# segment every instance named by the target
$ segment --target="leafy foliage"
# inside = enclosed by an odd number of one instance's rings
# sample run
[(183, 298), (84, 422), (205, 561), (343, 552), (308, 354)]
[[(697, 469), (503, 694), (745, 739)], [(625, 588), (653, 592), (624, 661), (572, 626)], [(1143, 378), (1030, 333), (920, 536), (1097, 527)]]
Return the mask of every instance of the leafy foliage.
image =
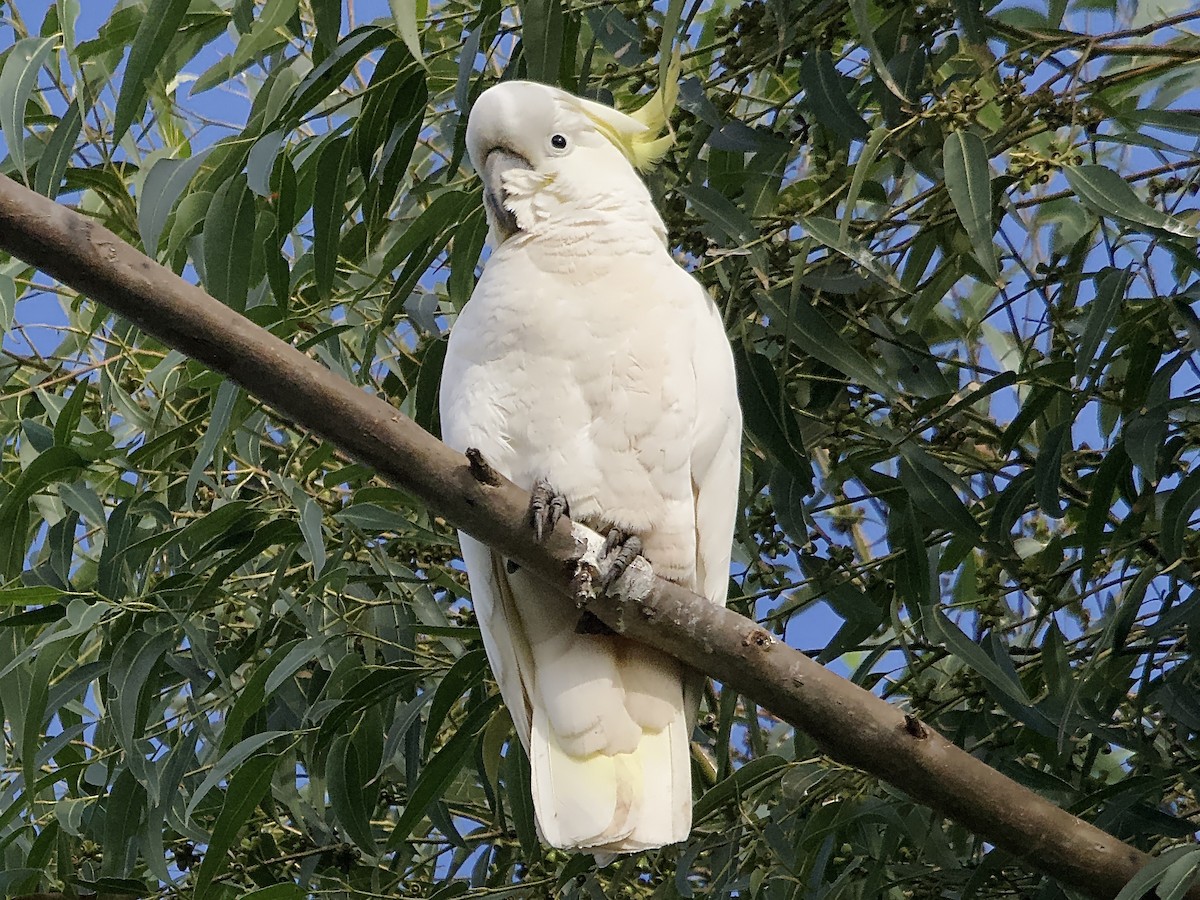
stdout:
[[(76, 207), (432, 430), (446, 333), (471, 292), (486, 235), (477, 183), (464, 166), (464, 109), (497, 77), (535, 77), (625, 104), (657, 79), (672, 46), (685, 45), (676, 147), (650, 179), (679, 254), (719, 298), (736, 351), (748, 431), (732, 604), (933, 725), (1012, 777), (1148, 851), (1193, 840), (1199, 808), (1195, 565), (1200, 564), (1197, 194), (1197, 13), (1185, 3), (1058, 2), (1036, 9), (988, 2), (694, 2), (437, 0), (342, 4), (336, 0), (126, 0), (84, 39), (79, 0), (6, 5), (11, 44), (0, 56), (0, 119), (7, 174)], [(451, 528), (323, 443), (273, 420), (251, 396), (7, 258), (0, 262), (0, 325), (4, 330), (0, 476), (0, 892), (95, 889), (107, 894), (287, 898), (334, 891), (386, 896), (799, 897), (1066, 896), (1059, 886), (867, 777), (824, 761), (807, 737), (714, 685), (696, 740), (697, 825), (690, 843), (595, 870), (590, 859), (541, 849), (532, 826), (527, 768), (485, 664)], [(1179, 897), (1198, 869), (1195, 848), (1177, 848), (1129, 889)]]

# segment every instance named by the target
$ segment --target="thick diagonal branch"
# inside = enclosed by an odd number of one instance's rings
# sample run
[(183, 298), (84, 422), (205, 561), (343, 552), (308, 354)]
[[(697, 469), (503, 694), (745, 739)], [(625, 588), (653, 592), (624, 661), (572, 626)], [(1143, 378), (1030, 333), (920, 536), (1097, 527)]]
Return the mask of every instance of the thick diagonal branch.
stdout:
[[(227, 375), (290, 421), (318, 434), (422, 500), (454, 524), (559, 586), (567, 596), (579, 551), (566, 519), (540, 547), (526, 528), (527, 495), (504, 479), (478, 479), (478, 469), (378, 398), (369, 395), (164, 268), (89, 219), (0, 176), (0, 248), (129, 319), (166, 344)], [(1148, 859), (1143, 853), (1059, 808), (976, 759), (918, 721), (776, 640), (756, 623), (659, 578), (632, 611), (609, 599), (594, 600), (592, 610), (604, 623), (657, 646), (734, 689), (811, 735), (833, 758), (878, 776), (1032, 866), (1096, 897), (1112, 897)], [(1200, 889), (1187, 895), (1200, 900)]]

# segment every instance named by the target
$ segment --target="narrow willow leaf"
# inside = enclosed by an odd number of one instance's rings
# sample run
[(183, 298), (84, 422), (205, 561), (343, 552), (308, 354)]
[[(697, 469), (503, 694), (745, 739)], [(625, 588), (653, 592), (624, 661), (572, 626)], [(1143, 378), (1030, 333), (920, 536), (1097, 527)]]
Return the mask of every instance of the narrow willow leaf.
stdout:
[(317, 180), (314, 188), (313, 211), (313, 253), (317, 290), (323, 298), (332, 292), (336, 270), (342, 225), (345, 220), (345, 206), (351, 145), (351, 138), (343, 137), (325, 144), (317, 165)]
[(856, 263), (869, 273), (901, 293), (907, 293), (898, 280), (894, 272), (889, 268), (866, 246), (854, 240), (842, 240), (840, 224), (833, 220), (818, 216), (795, 216), (796, 223), (821, 244), (832, 249)]
[(259, 17), (255, 21), (249, 33), (242, 35), (233, 54), (221, 58), (198, 77), (191, 87), (191, 96), (196, 95), (223, 83), (251, 64), (262, 54), (287, 40), (284, 28), (287, 23), (296, 13), (299, 6), (299, 0), (266, 0)]
[(369, 855), (377, 851), (370, 822), (370, 816), (374, 803), (368, 801), (364, 786), (370, 783), (371, 773), (366, 770), (360, 758), (354, 735), (344, 734), (335, 739), (330, 750), (326, 766), (326, 778), (331, 807), (339, 823), (353, 842)]
[(428, 0), (389, 0), (389, 4), (398, 33), (414, 59), (424, 65), (424, 56), (421, 44), (421, 34), (418, 22), (427, 15)]
[(534, 858), (537, 852), (538, 840), (532, 803), (530, 763), (520, 740), (509, 740), (505, 760), (505, 797), (522, 852), (527, 860)]
[(120, 141), (133, 122), (141, 118), (154, 71), (171, 46), (190, 4), (190, 0), (150, 0), (132, 44), (122, 80), (114, 117), (112, 140), (114, 144)]
[(1128, 268), (1121, 270), (1106, 268), (1095, 277), (1096, 296), (1088, 306), (1087, 322), (1081, 339), (1076, 357), (1076, 378), (1080, 383), (1089, 370), (1101, 343), (1124, 299), (1132, 279), (1132, 270)]
[(484, 673), (485, 655), (478, 649), (465, 654), (454, 662), (439, 683), (430, 706), (426, 722), (423, 752), (428, 755), (438, 737), (441, 727), (454, 704), (469, 690), (481, 682)]
[(264, 731), (249, 737), (235, 745), (214, 764), (203, 781), (189, 799), (186, 810), (186, 818), (191, 818), (201, 800), (215, 787), (254, 754), (277, 739), (290, 736), (290, 732), (282, 731)]
[(409, 837), (410, 832), (426, 813), (430, 804), (439, 799), (473, 753), (473, 746), (499, 704), (499, 694), (490, 697), (472, 710), (458, 727), (455, 733), (424, 767), (410, 791), (408, 801), (399, 816), (387, 843), (388, 851), (394, 850)]
[(846, 196), (839, 235), (839, 242), (846, 245), (849, 241), (849, 228), (854, 216), (855, 208), (864, 182), (875, 162), (875, 157), (891, 132), (885, 127), (878, 127), (872, 131), (856, 162), (850, 186)]
[(149, 707), (142, 699), (159, 660), (177, 641), (173, 632), (164, 632), (151, 636), (139, 630), (125, 639), (114, 654), (108, 677), (117, 695), (110, 708), (116, 733), (128, 757), (142, 754), (135, 742), (141, 737)]
[(387, 29), (374, 26), (364, 26), (356, 29), (341, 40), (330, 54), (307, 74), (297, 87), (280, 118), (292, 123), (297, 122), (309, 113), (341, 86), (347, 77), (367, 54), (385, 44), (395, 40), (395, 35)]
[(162, 159), (155, 163), (147, 175), (142, 189), (138, 196), (138, 228), (146, 254), (157, 258), (160, 236), (176, 203), (209, 154), (207, 149), (185, 159)]
[(55, 445), (46, 450), (30, 463), (20, 475), (0, 505), (0, 577), (7, 578), (19, 570), (28, 548), (25, 531), (25, 523), (28, 517), (27, 503), (32, 496), (48, 484), (69, 479), (76, 471), (84, 466), (84, 460), (75, 450)]
[(943, 148), (944, 166), (947, 191), (971, 242), (975, 257), (994, 280), (999, 276), (993, 239), (994, 225), (990, 176), (987, 151), (983, 140), (971, 131), (956, 130), (947, 135)]
[(787, 760), (780, 756), (768, 755), (751, 760), (740, 767), (732, 774), (708, 790), (695, 804), (693, 815), (695, 822), (699, 823), (726, 806), (734, 799), (770, 780), (778, 778), (780, 771), (788, 765)]
[(1183, 557), (1185, 548), (1184, 541), (1190, 530), (1189, 522), (1200, 506), (1200, 468), (1194, 470), (1184, 477), (1172, 491), (1163, 506), (1161, 546), (1164, 560), (1170, 562)]
[(203, 230), (205, 287), (211, 295), (237, 311), (245, 309), (249, 288), (252, 238), (254, 234), (255, 214), (254, 200), (244, 175), (237, 174), (218, 189), (214, 195), (205, 217)]
[(1177, 863), (1200, 857), (1200, 849), (1193, 846), (1171, 848), (1151, 860), (1131, 878), (1117, 895), (1115, 900), (1142, 900), (1148, 895), (1162, 898), (1162, 894), (1152, 890), (1163, 881), (1168, 870)]
[(874, 364), (861, 354), (825, 318), (803, 291), (795, 291), (789, 312), (789, 336), (805, 352), (882, 396), (891, 397), (895, 392), (875, 368)]
[(734, 346), (734, 360), (746, 429), (760, 447), (787, 469), (800, 483), (805, 493), (811, 492), (811, 467), (805, 454), (801, 433), (792, 410), (781, 390), (779, 380), (771, 363), (764, 355)]
[(240, 395), (240, 389), (233, 381), (222, 381), (217, 391), (213, 406), (213, 413), (190, 471), (185, 488), (185, 495), (189, 498), (194, 497), (196, 487), (204, 471), (213, 461), (215, 452), (224, 439), (234, 406)]
[(234, 844), (241, 829), (253, 811), (269, 792), (273, 774), (279, 762), (279, 757), (272, 754), (264, 754), (247, 761), (234, 775), (226, 792), (225, 800), (215, 822), (210, 840), (194, 882), (194, 896), (199, 900), (221, 895), (220, 887), (214, 888), (214, 881), (224, 870), (228, 862), (227, 852)]
[(718, 191), (705, 185), (680, 185), (679, 190), (701, 217), (716, 229), (719, 234), (726, 239), (727, 246), (750, 257), (755, 267), (760, 271), (765, 271), (767, 263), (760, 234), (747, 214), (736, 204)]
[(1117, 485), (1129, 470), (1130, 461), (1122, 442), (1118, 442), (1105, 455), (1094, 475), (1089, 479), (1087, 507), (1080, 533), (1081, 556), (1080, 561), (1080, 579), (1085, 585), (1090, 578), (1092, 568), (1099, 555), (1101, 542), (1112, 508), (1112, 502)]
[(531, 80), (554, 85), (558, 85), (560, 64), (563, 52), (564, 16), (561, 0), (522, 0), (518, 3), (522, 20), (522, 55), (526, 65), (527, 76)]
[(1054, 426), (1047, 432), (1038, 451), (1034, 467), (1035, 491), (1039, 506), (1045, 514), (1055, 519), (1062, 518), (1065, 513), (1062, 503), (1060, 492), (1062, 460), (1066, 448), (1071, 439), (1071, 430), (1069, 421)]
[(38, 73), (46, 63), (58, 39), (56, 35), (43, 38), (24, 38), (16, 42), (8, 52), (3, 68), (0, 72), (0, 129), (11, 160), (23, 180), (27, 181), (25, 146), (25, 115), (27, 102), (37, 84)]
[(1021, 683), (1010, 678), (1003, 671), (979, 645), (969, 637), (939, 609), (933, 609), (927, 620), (930, 624), (931, 633), (941, 637), (948, 651), (999, 691), (1020, 705), (1027, 707), (1033, 705)]
[(887, 530), (889, 546), (899, 554), (894, 564), (893, 578), (897, 595), (905, 603), (912, 617), (921, 616), (935, 599), (931, 577), (929, 553), (924, 541), (924, 535), (918, 524), (911, 503), (905, 499), (892, 505), (888, 513)]
[(863, 45), (868, 51), (875, 74), (891, 93), (902, 102), (907, 103), (909, 99), (894, 78), (881, 51), (875, 38), (875, 30), (872, 26), (868, 0), (849, 0), (850, 9)]
[(831, 54), (827, 49), (806, 52), (801, 63), (800, 74), (807, 98), (819, 122), (824, 126), (849, 139), (864, 140), (871, 130), (857, 108), (852, 104), (847, 95), (847, 85), (853, 83), (835, 69)]
[(38, 160), (33, 189), (52, 199), (58, 195), (67, 166), (82, 128), (82, 117), (78, 97), (71, 102), (56, 126), (44, 152)]
[(900, 466), (900, 481), (908, 493), (909, 499), (941, 525), (949, 529), (957, 536), (977, 544), (981, 537), (980, 526), (952, 486), (937, 469), (927, 464), (918, 448), (905, 444), (901, 449), (903, 456)]
[(1102, 165), (1087, 165), (1078, 167), (1064, 166), (1062, 170), (1072, 191), (1085, 203), (1099, 213), (1131, 227), (1192, 239), (1200, 238), (1200, 231), (1178, 218), (1162, 212), (1146, 204), (1134, 191), (1120, 174)]

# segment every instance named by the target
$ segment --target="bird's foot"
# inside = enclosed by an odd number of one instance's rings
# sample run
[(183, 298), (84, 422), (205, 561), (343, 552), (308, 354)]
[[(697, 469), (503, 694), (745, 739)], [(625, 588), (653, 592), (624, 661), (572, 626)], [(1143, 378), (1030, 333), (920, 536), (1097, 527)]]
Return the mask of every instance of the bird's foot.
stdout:
[(538, 542), (543, 542), (554, 530), (560, 518), (570, 516), (569, 505), (565, 496), (556, 492), (546, 480), (540, 479), (534, 484), (531, 494), (529, 513), (535, 536)]
[(621, 576), (641, 553), (643, 548), (642, 542), (637, 535), (627, 533), (615, 527), (608, 531), (600, 559), (611, 560), (605, 573), (601, 586), (601, 593), (605, 593)]

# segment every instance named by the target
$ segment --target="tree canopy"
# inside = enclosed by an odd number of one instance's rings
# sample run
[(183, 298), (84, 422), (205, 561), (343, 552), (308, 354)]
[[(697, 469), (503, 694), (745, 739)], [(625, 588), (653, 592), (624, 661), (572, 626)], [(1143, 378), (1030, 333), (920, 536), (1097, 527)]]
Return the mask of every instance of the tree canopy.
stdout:
[[(601, 1), (134, 0), (86, 8), (77, 0), (0, 3), (0, 172), (83, 212), (291, 344), (438, 433), (436, 398), (446, 336), (475, 284), (486, 232), (477, 180), (464, 159), (465, 110), (496, 79), (527, 76), (629, 109), (661, 79), (676, 47), (683, 64), (673, 150), (648, 178), (679, 258), (717, 297), (735, 350), (747, 430), (730, 605), (1056, 803), (1160, 858), (1122, 898), (1182, 897), (1196, 875), (1200, 709), (1190, 638), (1197, 623), (1200, 289), (1197, 237), (1200, 15), (1186, 3), (1051, 2), (1046, 9), (982, 2)], [(1073, 891), (866, 774), (826, 759), (807, 735), (718, 684), (710, 685), (695, 738), (696, 827), (689, 843), (596, 869), (590, 857), (542, 849), (533, 830), (526, 763), (487, 667), (452, 529), (440, 516), (323, 441), (274, 418), (254, 396), (12, 257), (0, 255), (0, 441), (0, 891), (278, 898), (313, 896), (818, 897), (1069, 897)]]

